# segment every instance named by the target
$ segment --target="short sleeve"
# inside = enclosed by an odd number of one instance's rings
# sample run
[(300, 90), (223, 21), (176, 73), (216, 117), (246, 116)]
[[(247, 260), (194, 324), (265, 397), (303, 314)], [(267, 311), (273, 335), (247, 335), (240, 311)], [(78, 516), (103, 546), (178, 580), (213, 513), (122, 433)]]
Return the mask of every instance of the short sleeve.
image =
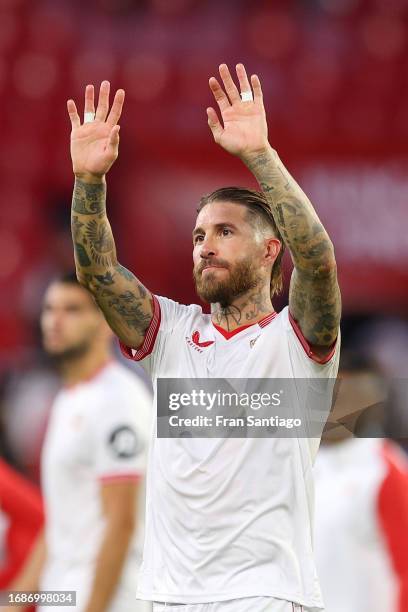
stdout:
[(323, 359), (313, 354), (313, 350), (307, 340), (303, 335), (301, 330), (295, 319), (291, 315), (287, 306), (282, 312), (284, 323), (286, 330), (292, 360), (299, 377), (336, 378), (338, 370), (340, 353), (341, 339), (340, 327), (336, 340), (327, 356)]
[(94, 468), (96, 477), (103, 482), (114, 480), (136, 480), (144, 476), (146, 465), (146, 458), (149, 438), (152, 409), (151, 408), (152, 401), (149, 394), (142, 384), (132, 380), (130, 385), (121, 384), (121, 392), (115, 396), (114, 400), (106, 398), (106, 402), (98, 411), (94, 429)]
[(154, 309), (153, 316), (142, 346), (137, 350), (127, 346), (120, 341), (120, 346), (122, 353), (125, 357), (134, 361), (138, 361), (149, 374), (154, 378), (160, 365), (163, 354), (166, 348), (169, 336), (179, 328), (181, 329), (188, 318), (195, 314), (201, 314), (203, 310), (197, 305), (184, 305), (170, 299), (160, 296), (153, 295)]

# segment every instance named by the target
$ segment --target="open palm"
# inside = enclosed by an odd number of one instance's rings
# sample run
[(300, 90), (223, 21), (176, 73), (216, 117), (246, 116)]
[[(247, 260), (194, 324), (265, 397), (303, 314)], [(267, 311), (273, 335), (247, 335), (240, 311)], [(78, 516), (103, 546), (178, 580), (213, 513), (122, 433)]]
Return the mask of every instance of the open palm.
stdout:
[(117, 90), (112, 106), (109, 113), (109, 97), (110, 85), (108, 81), (103, 81), (101, 85), (97, 109), (95, 114), (94, 99), (94, 89), (92, 85), (87, 86), (85, 92), (85, 100), (84, 117), (96, 115), (93, 121), (81, 124), (74, 100), (68, 100), (67, 106), (72, 125), (71, 138), (71, 155), (74, 173), (78, 176), (87, 176), (102, 177), (110, 168), (118, 156), (119, 138), (119, 129), (118, 122), (122, 111), (124, 99), (124, 90)]
[(260, 82), (256, 75), (252, 75), (250, 84), (243, 64), (237, 64), (236, 70), (240, 86), (241, 92), (253, 93), (253, 100), (243, 101), (239, 91), (232, 78), (227, 66), (223, 63), (219, 69), (220, 75), (224, 86), (224, 90), (215, 77), (210, 78), (209, 85), (220, 110), (222, 119), (222, 125), (215, 110), (211, 108), (207, 109), (209, 126), (216, 142), (230, 153), (242, 157), (265, 149), (268, 145), (268, 136), (267, 125)]

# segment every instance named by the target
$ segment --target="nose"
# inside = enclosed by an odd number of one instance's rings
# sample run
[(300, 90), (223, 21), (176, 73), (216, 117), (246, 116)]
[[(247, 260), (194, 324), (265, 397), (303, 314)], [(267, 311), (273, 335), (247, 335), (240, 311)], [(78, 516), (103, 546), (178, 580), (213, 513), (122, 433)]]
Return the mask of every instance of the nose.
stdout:
[(206, 236), (201, 244), (200, 255), (201, 258), (206, 259), (208, 258), (216, 255), (216, 249), (212, 238), (208, 236)]

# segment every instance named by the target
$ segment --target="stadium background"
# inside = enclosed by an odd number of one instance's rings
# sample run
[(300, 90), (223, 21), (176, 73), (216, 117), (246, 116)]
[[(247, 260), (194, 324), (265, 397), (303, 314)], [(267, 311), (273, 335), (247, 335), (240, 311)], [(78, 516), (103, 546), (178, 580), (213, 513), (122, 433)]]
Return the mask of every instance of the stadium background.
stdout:
[[(69, 122), (66, 112), (66, 98), (73, 97), (82, 109), (84, 85), (107, 79), (126, 90), (119, 159), (108, 178), (108, 210), (116, 239), (120, 261), (135, 272), (152, 291), (187, 303), (195, 300), (191, 269), (191, 230), (199, 197), (221, 185), (256, 185), (241, 163), (214, 145), (207, 126), (205, 108), (212, 103), (207, 81), (223, 60), (231, 66), (242, 60), (250, 73), (259, 73), (263, 84), (271, 142), (314, 203), (335, 244), (344, 309), (343, 330), (344, 348), (371, 358), (388, 377), (406, 377), (408, 329), (408, 234), (407, 229), (408, 171), (408, 2), (404, 0), (221, 0), (21, 0), (0, 0), (0, 193), (0, 309), (1, 453), (34, 481), (38, 481), (38, 458), (50, 404), (58, 383), (41, 350), (38, 320), (43, 290), (54, 275), (72, 268), (73, 259), (69, 227), (69, 212), (73, 180), (69, 152)], [(287, 292), (276, 304), (277, 309), (287, 301)], [(286, 258), (286, 280), (291, 272)]]

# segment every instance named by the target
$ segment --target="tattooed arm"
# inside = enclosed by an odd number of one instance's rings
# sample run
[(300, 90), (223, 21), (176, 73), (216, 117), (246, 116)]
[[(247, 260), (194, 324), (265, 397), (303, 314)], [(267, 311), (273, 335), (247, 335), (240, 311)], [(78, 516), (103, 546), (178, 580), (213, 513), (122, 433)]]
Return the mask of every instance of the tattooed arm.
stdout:
[(79, 282), (91, 291), (104, 314), (107, 321), (118, 337), (129, 346), (137, 348), (142, 344), (145, 333), (151, 320), (153, 311), (151, 294), (135, 276), (118, 262), (112, 231), (106, 215), (105, 203), (106, 197), (106, 185), (104, 181), (98, 184), (87, 183), (77, 178), (75, 182), (72, 204), (71, 224), (74, 247), (76, 269)]
[(240, 157), (256, 178), (271, 207), (275, 222), (290, 252), (295, 268), (292, 275), (289, 299), (290, 312), (299, 325), (303, 334), (319, 355), (323, 356), (328, 353), (337, 336), (341, 310), (341, 303), (333, 245), (308, 198), (290, 175), (269, 143), (266, 119), (260, 82), (257, 76), (253, 74), (250, 84), (243, 64), (238, 64), (236, 68), (241, 91), (253, 92), (254, 101), (242, 101), (239, 91), (232, 78), (227, 66), (223, 64), (219, 67), (224, 90), (215, 78), (211, 78), (209, 84), (222, 115), (223, 125), (219, 121), (216, 111), (211, 108), (207, 109), (208, 122), (216, 142), (229, 152)]
[[(72, 202), (71, 223), (76, 269), (79, 282), (92, 292), (108, 323), (119, 338), (130, 347), (139, 348), (142, 343), (153, 314), (152, 295), (135, 276), (118, 262), (113, 234), (106, 213), (106, 186), (105, 175), (117, 157), (119, 141), (119, 127), (117, 123), (121, 113), (124, 97), (123, 89), (117, 91), (109, 116), (109, 83), (104, 81), (101, 86), (95, 121), (81, 125), (75, 104), (72, 100), (68, 101), (68, 110), (72, 123), (71, 142), (71, 155), (76, 178)], [(85, 113), (94, 112), (94, 94), (92, 86), (87, 86), (85, 96)]]
[(306, 339), (315, 347), (322, 347), (320, 353), (325, 355), (324, 347), (331, 347), (337, 336), (341, 310), (341, 303), (333, 244), (309, 200), (283, 165), (276, 152), (270, 148), (247, 158), (246, 163), (257, 179), (270, 205), (277, 226), (290, 252), (294, 266), (290, 284), (289, 301), (289, 308), (293, 317), (298, 323)]

